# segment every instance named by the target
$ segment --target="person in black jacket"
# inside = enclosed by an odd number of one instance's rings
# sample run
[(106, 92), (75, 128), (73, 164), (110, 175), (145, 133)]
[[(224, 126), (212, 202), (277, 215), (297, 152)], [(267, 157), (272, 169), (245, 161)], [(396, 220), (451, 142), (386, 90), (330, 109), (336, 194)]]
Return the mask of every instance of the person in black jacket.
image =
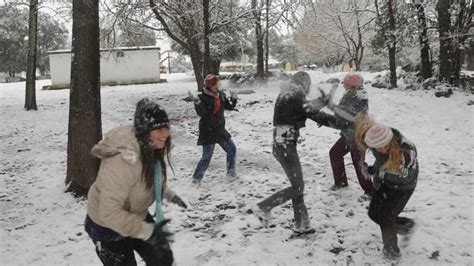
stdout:
[(356, 122), (356, 139), (361, 148), (369, 148), (375, 157), (375, 163), (371, 166), (364, 165), (364, 170), (368, 176), (372, 178), (375, 190), (370, 203), (368, 215), (375, 222), (380, 225), (384, 245), (383, 252), (388, 259), (397, 259), (401, 257), (400, 250), (397, 243), (397, 233), (402, 234), (408, 233), (414, 224), (413, 220), (403, 217), (398, 216), (403, 210), (416, 187), (419, 169), (417, 158), (417, 151), (415, 145), (401, 134), (398, 130), (388, 127), (384, 125), (360, 120)]
[(197, 144), (203, 146), (202, 156), (193, 174), (193, 182), (198, 184), (202, 180), (212, 158), (216, 142), (220, 145), (227, 154), (227, 176), (230, 178), (236, 178), (236, 147), (229, 132), (225, 128), (225, 124), (224, 109), (233, 111), (237, 103), (237, 97), (232, 94), (229, 100), (224, 93), (220, 91), (218, 87), (219, 76), (210, 74), (205, 77), (205, 87), (202, 92), (194, 102), (195, 110), (200, 117), (199, 126), (199, 135)]
[[(273, 137), (273, 155), (282, 166), (287, 176), (291, 183), (291, 186), (277, 192), (252, 207), (252, 211), (260, 220), (264, 226), (268, 226), (268, 223), (271, 218), (271, 211), (274, 207), (278, 206), (291, 199), (293, 204), (295, 226), (294, 231), (297, 233), (304, 233), (314, 231), (311, 227), (306, 206), (303, 199), (304, 189), (303, 175), (299, 158), (297, 151), (297, 142), (299, 135), (299, 129), (305, 126), (305, 122), (307, 118), (317, 121), (319, 109), (315, 108), (315, 102), (312, 104), (305, 99), (310, 90), (311, 80), (307, 73), (301, 71), (294, 74), (291, 78), (290, 82), (285, 84), (275, 103), (273, 122), (274, 126)], [(320, 108), (324, 107), (323, 103)]]

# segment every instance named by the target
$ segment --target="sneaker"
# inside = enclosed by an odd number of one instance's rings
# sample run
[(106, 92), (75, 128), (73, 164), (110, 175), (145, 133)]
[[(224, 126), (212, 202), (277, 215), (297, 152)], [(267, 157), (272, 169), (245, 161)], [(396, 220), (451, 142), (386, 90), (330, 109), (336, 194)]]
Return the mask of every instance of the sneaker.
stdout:
[(391, 260), (397, 260), (401, 258), (400, 248), (399, 250), (399, 248), (395, 246), (396, 247), (390, 246), (384, 246), (383, 251), (383, 253), (386, 259)]
[(358, 201), (360, 202), (367, 201), (367, 200), (370, 201), (371, 199), (371, 194), (364, 193), (364, 194), (359, 197)]
[(269, 221), (273, 218), (270, 211), (266, 211), (260, 207), (259, 208), (258, 204), (255, 204), (251, 209), (253, 214), (259, 219), (263, 226), (267, 228), (269, 224)]
[(315, 233), (316, 231), (311, 225), (307, 224), (309, 225), (299, 226), (295, 226), (295, 228), (293, 230), (295, 233), (300, 235), (303, 234), (308, 234)]
[(226, 176), (226, 180), (230, 182), (232, 182), (240, 178), (239, 177), (237, 174), (227, 174)]
[(348, 187), (348, 184), (344, 184), (338, 185), (339, 184), (335, 184), (329, 188), (333, 191), (341, 189), (342, 188)]

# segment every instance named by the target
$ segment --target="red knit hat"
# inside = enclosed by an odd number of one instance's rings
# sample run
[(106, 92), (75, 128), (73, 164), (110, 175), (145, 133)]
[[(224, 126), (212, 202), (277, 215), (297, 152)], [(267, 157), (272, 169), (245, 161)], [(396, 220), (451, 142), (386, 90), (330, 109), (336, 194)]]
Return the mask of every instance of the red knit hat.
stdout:
[(204, 82), (205, 87), (209, 88), (217, 84), (219, 80), (219, 75), (209, 74), (205, 77)]
[(356, 73), (348, 73), (344, 78), (342, 82), (350, 87), (361, 87), (363, 84), (363, 78), (360, 74)]
[(385, 147), (389, 144), (393, 137), (393, 134), (392, 129), (384, 125), (380, 124), (374, 124), (376, 125), (371, 126), (369, 130), (366, 133), (364, 139), (365, 142), (368, 147), (376, 149)]

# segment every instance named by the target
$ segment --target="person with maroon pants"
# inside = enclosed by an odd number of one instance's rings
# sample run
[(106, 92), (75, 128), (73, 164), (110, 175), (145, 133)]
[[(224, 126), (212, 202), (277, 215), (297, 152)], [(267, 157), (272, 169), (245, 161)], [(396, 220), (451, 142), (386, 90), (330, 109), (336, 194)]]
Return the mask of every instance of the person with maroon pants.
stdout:
[[(365, 159), (365, 150), (361, 150), (355, 143), (354, 138), (354, 129), (352, 123), (351, 124), (341, 128), (341, 136), (332, 147), (329, 152), (330, 159), (334, 177), (334, 184), (330, 189), (335, 190), (348, 186), (347, 177), (344, 162), (344, 156), (348, 153), (350, 153), (359, 183), (366, 195), (370, 195), (373, 191), (373, 186), (371, 181), (367, 179), (362, 171), (362, 166)], [(346, 90), (337, 107), (343, 110), (354, 117), (358, 114), (361, 114), (367, 117), (368, 109), (368, 99), (367, 92), (363, 87), (363, 79), (361, 75), (356, 73), (348, 73), (343, 80), (344, 87)], [(339, 112), (335, 112), (335, 121), (339, 120), (339, 124), (347, 122), (346, 119), (340, 116)]]

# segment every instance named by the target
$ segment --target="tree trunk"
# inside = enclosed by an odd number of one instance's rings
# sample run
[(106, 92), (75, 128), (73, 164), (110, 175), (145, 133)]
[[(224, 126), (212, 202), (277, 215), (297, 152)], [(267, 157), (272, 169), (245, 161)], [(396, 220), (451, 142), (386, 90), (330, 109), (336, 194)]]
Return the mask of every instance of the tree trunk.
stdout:
[(450, 81), (451, 71), (451, 53), (452, 51), (449, 28), (450, 28), (450, 16), (449, 11), (450, 5), (450, 1), (444, 0), (446, 1), (438, 1), (437, 5), (438, 21), (438, 27), (440, 44), (439, 59), (439, 79), (448, 82)]
[(258, 8), (257, 4), (257, 0), (252, 0), (252, 7), (254, 15), (255, 23), (255, 27), (257, 56), (256, 77), (257, 81), (263, 81), (264, 79), (264, 46), (262, 30), (261, 19), (261, 12)]
[(355, 67), (355, 71), (361, 71), (361, 63), (359, 58), (358, 58), (354, 61)]
[(265, 75), (266, 79), (268, 79), (269, 71), (268, 67), (269, 53), (269, 12), (270, 0), (266, 0), (266, 19), (265, 38)]
[(198, 91), (202, 91), (203, 85), (203, 54), (200, 49), (199, 42), (197, 39), (198, 33), (196, 28), (188, 27), (190, 28), (182, 29), (181, 28), (183, 37), (181, 37), (173, 32), (168, 25), (161, 11), (157, 7), (154, 0), (149, 0), (149, 4), (152, 12), (154, 13), (155, 17), (162, 25), (164, 30), (168, 35), (172, 39), (178, 43), (183, 48), (187, 50), (191, 58), (191, 61), (193, 66), (193, 70), (197, 84)]
[(193, 70), (197, 84), (197, 87), (198, 91), (202, 91), (204, 84), (202, 73), (203, 73), (202, 67), (203, 57), (202, 52), (200, 49), (198, 41), (194, 38), (193, 40), (188, 41), (188, 51), (191, 58), (191, 61), (193, 66)]
[(27, 110), (37, 110), (36, 97), (36, 71), (37, 49), (37, 26), (38, 4), (38, 0), (31, 0), (29, 6), (29, 21), (28, 44), (27, 67), (26, 79), (25, 98), (25, 103), (24, 108)]
[(257, 80), (263, 81), (264, 79), (264, 46), (263, 37), (261, 31), (261, 25), (257, 25), (259, 26), (256, 26), (257, 31), (256, 35), (257, 41), (256, 39), (257, 51), (257, 57), (256, 76)]
[(357, 10), (358, 10), (356, 6), (356, 14), (357, 20), (356, 19), (357, 27), (357, 37), (358, 35), (357, 45), (355, 48), (356, 56), (355, 61), (356, 71), (360, 71), (361, 69), (361, 63), (363, 58), (364, 52), (364, 45), (362, 39), (363, 37), (361, 29), (359, 12)]
[(472, 39), (471, 38), (470, 43), (466, 49), (466, 53), (467, 59), (466, 57), (467, 63), (466, 71), (467, 70), (472, 71), (474, 71), (474, 39)]
[(209, 0), (203, 0), (203, 9), (204, 29), (204, 46), (203, 67), (203, 74), (202, 72), (203, 77), (206, 77), (210, 72), (210, 43), (209, 36), (210, 32), (209, 17)]
[(452, 56), (452, 64), (451, 75), (450, 84), (457, 86), (459, 86), (460, 78), (461, 66), (463, 62), (462, 60), (463, 56), (460, 49), (459, 48), (460, 43), (456, 42), (451, 46), (453, 47)]
[(390, 81), (390, 84), (392, 88), (396, 88), (397, 86), (396, 67), (396, 38), (394, 34), (393, 33), (396, 29), (394, 5), (394, 3), (396, 4), (397, 3), (392, 0), (388, 0), (387, 3), (387, 7), (389, 23), (389, 28), (391, 32), (389, 38), (388, 46), (389, 58)]
[(469, 31), (471, 25), (471, 28), (473, 24), (472, 21), (474, 9), (474, 4), (470, 3), (466, 3), (469, 1), (464, 0), (459, 2), (458, 13), (456, 17), (455, 32), (451, 39), (452, 43), (452, 59), (451, 78), (450, 83), (458, 87), (460, 83), (460, 78), (461, 68), (465, 57), (464, 53), (469, 50), (467, 49), (460, 50), (462, 46), (463, 47), (468, 36), (470, 36)]
[(423, 6), (420, 4), (416, 5), (420, 31), (419, 39), (420, 47), (421, 68), (421, 72), (423, 79), (427, 79), (432, 77), (432, 66), (430, 58), (430, 50), (428, 38), (427, 34), (427, 30), (425, 14)]
[(90, 149), (102, 138), (101, 119), (100, 84), (100, 63), (99, 40), (99, 25), (98, 0), (73, 0), (72, 58), (71, 69), (70, 102), (68, 132), (67, 165), (67, 170), (66, 183), (68, 186), (67, 192), (71, 192), (76, 196), (83, 196), (87, 195), (88, 190), (95, 180), (99, 168), (100, 160), (90, 155)]
[(220, 70), (220, 66), (221, 60), (217, 59), (214, 59), (210, 60), (210, 68), (209, 73), (212, 74), (218, 75)]

